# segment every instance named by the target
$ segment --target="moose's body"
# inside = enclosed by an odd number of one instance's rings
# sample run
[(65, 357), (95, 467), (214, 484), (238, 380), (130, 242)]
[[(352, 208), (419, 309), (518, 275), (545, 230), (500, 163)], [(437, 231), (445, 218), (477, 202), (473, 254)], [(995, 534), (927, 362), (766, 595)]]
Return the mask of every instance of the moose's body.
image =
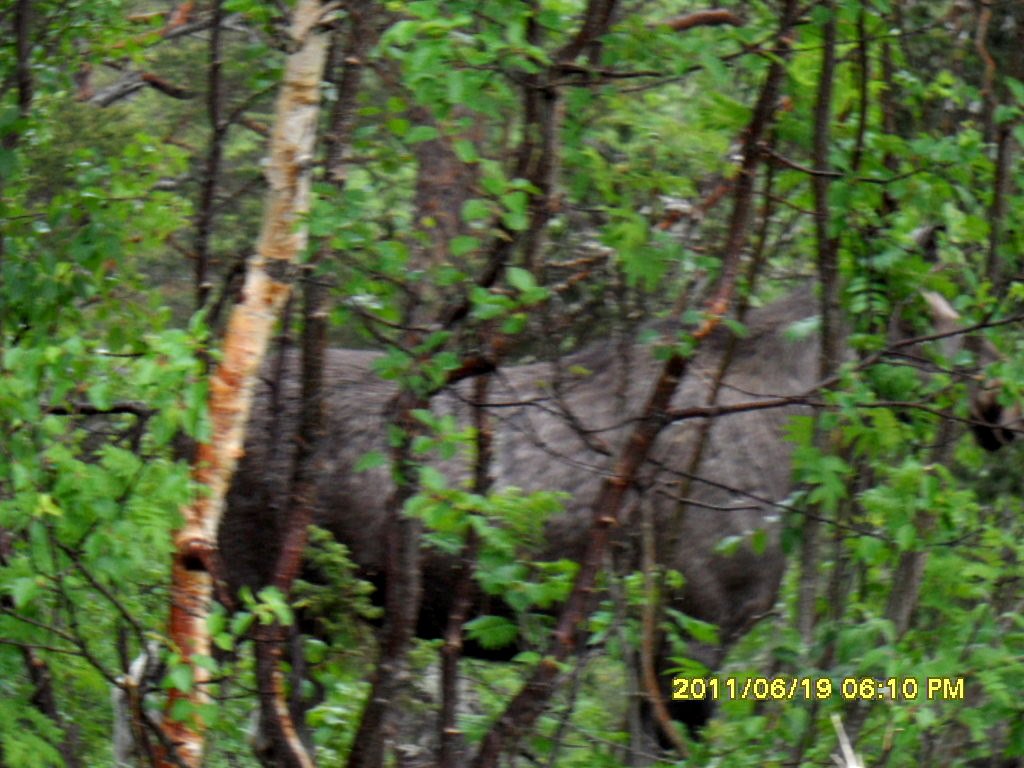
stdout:
[[(682, 484), (695, 452), (700, 420), (670, 424), (660, 437), (626, 507), (649, 506), (657, 533), (657, 562), (683, 573), (686, 585), (670, 599), (671, 606), (720, 627), (721, 648), (704, 650), (705, 661), (716, 664), (723, 650), (774, 604), (783, 569), (773, 502), (787, 497), (790, 485), (789, 449), (782, 434), (794, 406), (723, 416), (713, 425), (695, 478), (685, 485), (687, 501), (681, 501)], [(634, 345), (624, 357), (615, 343), (591, 346), (554, 364), (539, 363), (501, 368), (489, 389), (494, 427), (493, 488), (516, 486), (524, 491), (553, 490), (568, 493), (564, 512), (548, 522), (544, 547), (528, 555), (538, 559), (580, 558), (589, 536), (590, 512), (606, 472), (631, 430), (661, 365), (646, 346)], [(388, 410), (396, 391), (393, 384), (381, 381), (371, 368), (379, 353), (330, 349), (326, 362), (327, 436), (319, 459), (315, 521), (345, 543), (365, 576), (379, 582), (384, 571), (385, 509), (394, 489), (388, 467), (355, 473), (355, 462), (370, 450), (387, 452)], [(221, 533), (221, 549), (234, 585), (267, 583), (280, 537), (280, 516), (294, 449), (285, 435), (294, 427), (298, 393), (294, 375), (285, 375), (276, 393), (262, 392), (256, 404), (245, 457), (240, 466)], [(749, 314), (747, 336), (736, 340), (726, 378), (717, 398), (720, 405), (804, 392), (815, 383), (818, 357), (816, 339), (791, 340), (786, 332), (793, 322), (814, 314), (815, 306), (808, 289)], [(439, 636), (448, 618), (458, 560), (453, 556), (428, 548), (423, 555), (423, 603), (418, 630), (425, 636)], [(724, 328), (702, 345), (673, 401), (676, 407), (705, 405), (714, 378), (734, 337)], [(470, 421), (469, 385), (436, 397), (434, 408)], [(625, 515), (617, 550), (635, 568), (639, 549), (629, 541), (637, 515)], [(749, 537), (757, 531), (766, 535), (760, 548), (746, 543), (726, 555), (717, 550), (725, 537)], [(469, 476), (468, 462), (448, 461), (441, 468), (461, 478)]]

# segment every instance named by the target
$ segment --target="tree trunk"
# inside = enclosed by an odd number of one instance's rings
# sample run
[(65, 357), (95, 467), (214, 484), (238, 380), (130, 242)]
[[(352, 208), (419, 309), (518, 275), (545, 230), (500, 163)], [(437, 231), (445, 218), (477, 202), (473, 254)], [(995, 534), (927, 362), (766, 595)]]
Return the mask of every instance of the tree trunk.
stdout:
[[(287, 63), (278, 103), (267, 171), (269, 190), (257, 252), (249, 265), (242, 302), (233, 309), (226, 333), (221, 362), (211, 380), (209, 405), (212, 430), (210, 440), (199, 447), (193, 477), (207, 488), (206, 492), (184, 511), (185, 524), (177, 536), (172, 571), (172, 601), (169, 634), (182, 659), (193, 670), (190, 690), (171, 689), (163, 731), (177, 755), (161, 755), (157, 763), (163, 768), (179, 762), (191, 768), (201, 766), (203, 749), (203, 725), (195, 708), (207, 701), (208, 672), (199, 662), (210, 653), (210, 640), (206, 624), (216, 572), (216, 535), (233, 471), (243, 451), (243, 440), (255, 383), (275, 324), (298, 271), (297, 260), (307, 242), (307, 229), (301, 223), (309, 205), (311, 161), (319, 111), (319, 87), (327, 49), (327, 34), (322, 25), (324, 10), (317, 0), (302, 0), (295, 11), (290, 32), (295, 47)], [(183, 717), (178, 702), (188, 702), (190, 712)]]

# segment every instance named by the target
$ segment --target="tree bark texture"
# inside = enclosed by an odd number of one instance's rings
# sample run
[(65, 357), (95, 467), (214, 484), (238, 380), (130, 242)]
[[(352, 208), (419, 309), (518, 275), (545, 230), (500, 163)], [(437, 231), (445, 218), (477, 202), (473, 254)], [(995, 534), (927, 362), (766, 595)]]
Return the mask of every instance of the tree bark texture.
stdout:
[[(203, 725), (194, 715), (183, 721), (172, 716), (176, 702), (185, 699), (197, 706), (207, 700), (208, 672), (196, 661), (210, 654), (210, 640), (206, 624), (213, 589), (216, 537), (231, 477), (243, 449), (243, 440), (255, 382), (277, 318), (289, 294), (297, 269), (296, 262), (307, 243), (307, 227), (299, 225), (309, 206), (311, 162), (319, 112), (320, 84), (327, 48), (327, 36), (322, 24), (325, 8), (315, 0), (301, 0), (294, 13), (290, 34), (294, 47), (286, 66), (284, 80), (278, 99), (267, 174), (269, 189), (257, 251), (249, 265), (242, 302), (233, 309), (225, 337), (222, 359), (210, 382), (210, 416), (213, 430), (209, 441), (199, 446), (193, 478), (207, 489), (184, 513), (185, 524), (176, 537), (172, 571), (171, 640), (193, 672), (193, 685), (190, 691), (171, 690), (164, 729), (181, 762), (190, 768), (201, 766), (203, 749)], [(161, 756), (160, 766), (173, 765), (172, 756)]]
[[(821, 351), (819, 365), (819, 377), (824, 380), (834, 375), (839, 367), (841, 344), (839, 322), (838, 240), (830, 234), (830, 212), (828, 194), (831, 179), (828, 173), (829, 126), (832, 107), (832, 87), (835, 65), (836, 23), (834, 2), (827, 2), (824, 7), (831, 14), (825, 25), (818, 93), (815, 109), (813, 160), (815, 173), (811, 180), (815, 204), (814, 216), (817, 245), (817, 268), (820, 286), (821, 336)], [(798, 592), (797, 625), (803, 643), (810, 648), (816, 623), (816, 611), (818, 591), (818, 569), (820, 561), (820, 520), (812, 515), (804, 519), (800, 563), (801, 571)]]
[[(326, 289), (318, 280), (315, 269), (329, 255), (330, 245), (326, 240), (312, 249), (303, 286), (302, 387), (295, 456), (282, 544), (271, 583), (288, 596), (300, 571), (312, 519), (316, 476), (320, 471), (315, 460), (323, 435), (324, 413), (324, 355), (327, 339)], [(295, 684), (290, 707), (280, 661), (288, 634), (287, 628), (276, 623), (256, 627), (257, 671), (261, 707), (260, 726), (266, 747), (259, 757), (265, 766), (305, 768), (316, 763), (303, 737), (302, 724), (305, 704)], [(367, 9), (354, 3), (348, 10), (348, 27), (335, 30), (330, 51), (327, 78), (337, 89), (338, 97), (331, 112), (325, 138), (324, 175), (328, 182), (340, 188), (344, 186), (346, 171), (344, 156), (352, 130), (357, 96), (361, 85), (364, 54), (373, 37), (367, 28)], [(293, 675), (300, 660), (292, 656)]]

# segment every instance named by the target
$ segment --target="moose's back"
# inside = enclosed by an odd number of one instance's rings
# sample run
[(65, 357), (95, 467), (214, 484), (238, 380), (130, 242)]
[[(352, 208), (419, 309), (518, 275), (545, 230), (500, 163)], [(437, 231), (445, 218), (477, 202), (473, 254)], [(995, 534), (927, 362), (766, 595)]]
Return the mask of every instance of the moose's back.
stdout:
[[(671, 424), (661, 436), (626, 508), (635, 510), (637, 501), (650, 505), (658, 531), (658, 561), (685, 574), (687, 586), (674, 600), (675, 607), (721, 626), (723, 641), (731, 641), (774, 602), (783, 566), (772, 507), (759, 500), (781, 500), (789, 492), (789, 450), (781, 435), (793, 407), (722, 416), (714, 423), (696, 478), (688, 484), (687, 504), (680, 506), (681, 481), (691, 462), (700, 420)], [(495, 376), (490, 391), (495, 437), (492, 471), (495, 489), (513, 485), (526, 491), (555, 490), (567, 493), (566, 512), (549, 522), (545, 549), (533, 555), (539, 559), (580, 558), (589, 534), (590, 510), (606, 472), (634, 425), (660, 367), (648, 348), (635, 344), (623, 358), (616, 343), (594, 344), (560, 361), (558, 372), (550, 362), (505, 367)], [(326, 368), (327, 436), (317, 464), (316, 521), (348, 546), (365, 576), (378, 581), (383, 571), (384, 511), (393, 490), (388, 467), (354, 473), (357, 459), (370, 450), (387, 452), (388, 408), (396, 389), (371, 372), (377, 352), (329, 350)], [(233, 587), (266, 583), (276, 555), (294, 446), (298, 388), (293, 370), (285, 375), (277, 393), (264, 389), (256, 398), (246, 451), (231, 492), (219, 542)], [(816, 381), (817, 345), (815, 339), (791, 340), (784, 331), (795, 321), (815, 313), (810, 290), (802, 290), (748, 315), (748, 334), (737, 343), (718, 402), (724, 404), (803, 392)], [(424, 603), (421, 632), (439, 632), (448, 611), (456, 559), (432, 550), (424, 557)], [(704, 405), (731, 336), (724, 328), (701, 347), (673, 401), (676, 407)], [(434, 407), (470, 421), (470, 385), (436, 397)], [(767, 527), (769, 544), (759, 554), (746, 545), (729, 555), (715, 553), (724, 537), (745, 536)], [(442, 467), (461, 478), (468, 476), (466, 463), (451, 462)], [(620, 552), (636, 551), (623, 533)]]

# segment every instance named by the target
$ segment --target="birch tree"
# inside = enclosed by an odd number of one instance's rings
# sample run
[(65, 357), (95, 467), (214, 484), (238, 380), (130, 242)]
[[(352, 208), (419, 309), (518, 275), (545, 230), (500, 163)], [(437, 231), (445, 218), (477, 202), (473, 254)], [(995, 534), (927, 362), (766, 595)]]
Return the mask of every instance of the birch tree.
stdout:
[[(249, 264), (241, 302), (233, 309), (224, 339), (221, 360), (211, 378), (209, 406), (212, 429), (211, 439), (199, 446), (193, 476), (206, 489), (184, 513), (185, 523), (177, 536), (172, 571), (170, 639), (191, 671), (191, 684), (171, 690), (164, 732), (180, 762), (190, 767), (202, 764), (203, 728), (197, 709), (206, 699), (210, 637), (206, 624), (217, 574), (216, 535), (232, 474), (242, 449), (254, 385), (272, 333), (298, 272), (298, 257), (305, 248), (308, 234), (303, 219), (309, 208), (311, 167), (320, 105), (319, 89), (328, 43), (324, 22), (332, 7), (313, 0), (303, 0), (294, 11), (290, 32), (294, 52), (289, 56), (278, 100), (267, 169), (268, 191), (257, 250)], [(176, 765), (171, 755), (163, 756), (161, 766)], [(183, 700), (194, 706), (181, 707)]]

